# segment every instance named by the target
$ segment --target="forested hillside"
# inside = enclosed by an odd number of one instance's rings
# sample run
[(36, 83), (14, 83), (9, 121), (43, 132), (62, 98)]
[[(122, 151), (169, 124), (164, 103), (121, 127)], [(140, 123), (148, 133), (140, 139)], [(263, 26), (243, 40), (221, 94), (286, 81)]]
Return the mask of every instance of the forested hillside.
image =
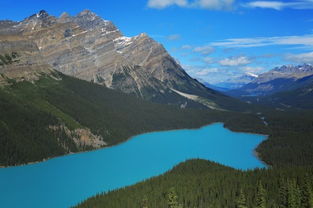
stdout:
[(190, 160), (177, 166), (172, 170), (162, 175), (129, 187), (110, 192), (106, 194), (96, 196), (77, 206), (77, 208), (101, 208), (99, 207), (114, 208), (126, 207), (133, 208), (212, 208), (298, 208), (311, 208), (313, 205), (313, 167), (298, 167), (266, 169), (257, 169), (244, 172), (220, 165), (212, 162), (201, 160)]
[[(0, 88), (0, 132), (1, 136), (0, 155), (0, 164), (6, 166), (38, 161), (46, 158), (84, 150), (88, 150), (118, 143), (125, 140), (134, 135), (150, 131), (181, 128), (194, 128), (214, 121), (215, 117), (209, 116), (210, 110), (206, 112), (188, 109), (182, 109), (178, 107), (151, 103), (126, 94), (114, 91), (102, 86), (73, 78), (57, 73), (54, 77), (45, 75), (35, 82), (8, 80), (8, 84)], [(79, 141), (83, 137), (87, 135), (88, 141)]]
[[(129, 187), (98, 195), (85, 201), (77, 207), (81, 208), (92, 207), (106, 207), (110, 208), (121, 207), (142, 207), (197, 208), (207, 207), (218, 208), (246, 208), (250, 207), (267, 208), (311, 208), (313, 204), (313, 187), (312, 183), (313, 173), (313, 155), (312, 151), (313, 145), (313, 113), (309, 111), (295, 111), (283, 112), (266, 108), (261, 112), (255, 112), (255, 114), (247, 114), (239, 113), (242, 117), (234, 113), (225, 114), (224, 120), (227, 127), (232, 130), (265, 133), (270, 137), (257, 148), (259, 157), (269, 165), (268, 169), (245, 171), (237, 170), (214, 163), (200, 160), (192, 160), (181, 164), (165, 174)], [(176, 202), (172, 203), (174, 198)]]
[[(9, 85), (3, 86), (0, 90), (0, 110), (1, 146), (0, 157), (1, 165), (11, 165), (37, 161), (50, 157), (61, 155), (68, 153), (97, 148), (115, 144), (125, 140), (134, 135), (151, 131), (182, 128), (194, 128), (214, 122), (224, 122), (227, 127), (235, 131), (260, 133), (269, 135), (269, 139), (263, 143), (258, 149), (261, 158), (268, 164), (277, 166), (299, 164), (312, 164), (313, 155), (312, 150), (313, 120), (311, 111), (301, 111), (285, 113), (267, 108), (252, 107), (244, 113), (239, 112), (208, 110), (182, 109), (178, 106), (164, 105), (147, 102), (130, 95), (126, 95), (95, 84), (73, 78), (60, 74), (52, 76), (43, 76), (35, 82), (17, 82), (11, 79)], [(80, 141), (81, 135), (77, 129), (85, 129), (88, 133), (89, 141)]]

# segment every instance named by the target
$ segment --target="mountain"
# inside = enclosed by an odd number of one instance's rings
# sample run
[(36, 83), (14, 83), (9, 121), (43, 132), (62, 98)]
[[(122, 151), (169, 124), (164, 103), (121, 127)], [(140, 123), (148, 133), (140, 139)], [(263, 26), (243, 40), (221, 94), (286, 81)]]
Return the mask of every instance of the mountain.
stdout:
[[(258, 75), (252, 73), (248, 73), (248, 72), (241, 76), (228, 79), (225, 81), (218, 83), (217, 83), (214, 85), (218, 88), (215, 89), (225, 89), (226, 90), (222, 90), (223, 92), (239, 88), (255, 80), (258, 76)], [(214, 89), (216, 88), (212, 88)]]
[(25, 61), (30, 64), (41, 62), (47, 64), (58, 71), (77, 78), (95, 83), (148, 100), (161, 103), (176, 104), (181, 106), (219, 109), (232, 108), (228, 103), (237, 103), (233, 99), (205, 86), (189, 76), (183, 69), (168, 53), (163, 46), (144, 33), (134, 37), (125, 37), (121, 32), (112, 22), (103, 19), (89, 10), (85, 10), (74, 16), (64, 13), (59, 17), (53, 17), (43, 10), (19, 22), (7, 21), (0, 21), (0, 54), (18, 52)]
[(312, 75), (296, 80), (287, 90), (265, 96), (253, 98), (250, 99), (250, 101), (265, 105), (271, 106), (274, 107), (281, 109), (297, 108), (298, 109), (312, 109), (313, 107), (313, 75)]
[(306, 84), (306, 77), (313, 75), (313, 66), (308, 64), (304, 64), (296, 66), (289, 65), (291, 66), (285, 66), (277, 67), (273, 69), (268, 72), (261, 74), (256, 79), (240, 88), (228, 92), (230, 95), (239, 97), (256, 96), (262, 96), (269, 95), (280, 92), (295, 89), (301, 87)]
[(0, 166), (16, 165), (43, 160), (49, 158), (70, 153), (100, 148), (116, 144), (138, 134), (151, 131), (181, 128), (194, 128), (215, 121), (215, 117), (210, 110), (182, 109), (178, 106), (172, 106), (148, 102), (131, 95), (116, 91), (100, 85), (68, 76), (54, 70), (49, 65), (33, 64), (24, 64), (20, 55), (12, 54), (1, 55), (6, 64), (0, 67)]
[(73, 17), (65, 13), (58, 18), (51, 16), (44, 11), (31, 16), (20, 22), (6, 21), (0, 21), (0, 166), (7, 166), (39, 161), (49, 158), (70, 153), (100, 148), (118, 143), (138, 134), (151, 131), (182, 128), (194, 128), (213, 122), (220, 121), (229, 110), (248, 110), (247, 105), (242, 102), (207, 88), (189, 76), (170, 56), (162, 46), (144, 34), (131, 38), (124, 37), (116, 27), (110, 22), (102, 19), (90, 11), (86, 10)]

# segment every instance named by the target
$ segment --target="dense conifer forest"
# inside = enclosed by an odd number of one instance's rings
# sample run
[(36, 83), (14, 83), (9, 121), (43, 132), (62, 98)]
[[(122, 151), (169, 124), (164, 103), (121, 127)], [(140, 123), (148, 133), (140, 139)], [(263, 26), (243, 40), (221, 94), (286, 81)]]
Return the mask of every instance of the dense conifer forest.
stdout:
[(245, 171), (236, 170), (219, 164), (203, 160), (191, 160), (180, 164), (161, 176), (150, 179), (132, 186), (109, 192), (104, 195), (100, 194), (77, 206), (77, 208), (118, 208), (122, 207), (141, 208), (309, 208), (313, 207), (313, 167), (299, 167), (260, 169)]
[(44, 76), (39, 80), (34, 83), (24, 81), (19, 83), (11, 79), (9, 85), (0, 88), (0, 165), (6, 166), (20, 164), (37, 161), (47, 158), (67, 154), (65, 153), (87, 150), (91, 148), (87, 146), (79, 147), (63, 132), (57, 132), (48, 127), (62, 125), (71, 130), (79, 128), (89, 128), (92, 133), (102, 136), (104, 141), (109, 145), (117, 144), (137, 134), (151, 131), (182, 128), (195, 128), (215, 121), (213, 117), (208, 116), (210, 112), (205, 112), (189, 109), (181, 109), (175, 106), (156, 104), (144, 101), (135, 97), (111, 90), (102, 86), (73, 78), (59, 74), (55, 74), (61, 80), (56, 80), (48, 76)]
[(254, 208), (258, 207), (273, 208), (313, 208), (313, 187), (312, 183), (313, 173), (313, 112), (309, 110), (301, 110), (291, 109), (287, 111), (277, 110), (260, 106), (254, 106), (245, 112), (211, 112), (210, 116), (225, 123), (225, 126), (234, 131), (251, 132), (264, 134), (268, 135), (268, 139), (257, 148), (258, 156), (269, 165), (267, 169), (261, 169), (246, 171), (237, 170), (211, 162), (200, 160), (193, 160), (183, 163), (161, 176), (124, 188), (107, 193), (100, 194), (78, 205), (79, 208), (94, 207), (136, 207), (203, 208), (218, 208), (222, 207), (237, 208)]

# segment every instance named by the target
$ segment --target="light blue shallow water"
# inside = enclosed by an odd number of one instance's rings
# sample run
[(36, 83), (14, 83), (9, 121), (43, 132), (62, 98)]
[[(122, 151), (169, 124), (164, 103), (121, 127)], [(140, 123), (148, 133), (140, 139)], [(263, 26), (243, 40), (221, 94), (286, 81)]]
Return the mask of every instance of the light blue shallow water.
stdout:
[(222, 123), (218, 123), (194, 130), (178, 130), (149, 133), (133, 137), (132, 139), (119, 145), (91, 152), (70, 155), (49, 160), (45, 162), (24, 166), (0, 169), (0, 201), (1, 207), (8, 208), (18, 208), (22, 207), (37, 208), (63, 208), (72, 206), (87, 198), (100, 192), (115, 189), (126, 186), (163, 173), (170, 169), (175, 165), (188, 159), (197, 158), (205, 159), (213, 161), (239, 169), (248, 169), (266, 167), (253, 154), (254, 148), (267, 137), (265, 136), (252, 134), (236, 133), (224, 128)]

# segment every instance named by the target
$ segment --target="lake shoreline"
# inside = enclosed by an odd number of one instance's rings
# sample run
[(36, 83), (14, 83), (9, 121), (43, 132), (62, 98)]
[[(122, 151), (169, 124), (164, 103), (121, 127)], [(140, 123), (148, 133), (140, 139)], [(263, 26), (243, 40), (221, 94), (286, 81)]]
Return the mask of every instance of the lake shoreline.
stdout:
[[(108, 148), (119, 145), (128, 141), (134, 138), (134, 137), (149, 133), (156, 133), (166, 131), (188, 130), (195, 130), (200, 129), (207, 126), (217, 124), (222, 124), (224, 128), (232, 132), (248, 134), (258, 135), (266, 137), (258, 146), (266, 140), (268, 139), (268, 135), (258, 133), (248, 132), (236, 131), (229, 128), (222, 122), (214, 122), (207, 124), (199, 126), (201, 127), (189, 128), (181, 128), (173, 129), (165, 130), (167, 129), (162, 130), (158, 130), (140, 133), (141, 134), (134, 135), (120, 142), (110, 145), (105, 146), (97, 149), (94, 149), (76, 152), (72, 152), (65, 154), (57, 156), (45, 158), (39, 161), (35, 161), (22, 164), (7, 166), (0, 166), (0, 169), (12, 168), (16, 168), (25, 166), (30, 165), (34, 165), (39, 163), (43, 163), (56, 158), (72, 155), (85, 153), (92, 152)], [(257, 147), (253, 150), (253, 155), (266, 166), (269, 166), (266, 162), (261, 159), (259, 155), (259, 152), (256, 151)]]
[[(78, 154), (70, 153), (71, 155), (57, 158), (53, 160), (45, 160), (34, 165), (26, 165), (13, 168), (2, 169), (0, 172), (1, 177), (7, 179), (3, 183), (2, 190), (5, 194), (1, 197), (7, 205), (12, 204), (12, 200), (17, 197), (22, 200), (13, 202), (18, 207), (23, 204), (28, 202), (28, 207), (41, 207), (45, 204), (47, 208), (62, 207), (70, 207), (97, 194), (122, 188), (138, 183), (163, 174), (169, 171), (179, 164), (183, 163), (188, 160), (199, 159), (218, 164), (234, 169), (243, 173), (258, 168), (263, 169), (267, 168), (259, 159), (252, 154), (254, 149), (266, 138), (261, 135), (240, 133), (234, 132), (224, 127), (223, 123), (219, 122), (214, 122), (199, 128), (164, 131), (156, 131), (134, 136), (129, 138), (128, 142), (108, 148), (103, 148), (98, 151), (86, 151), (85, 154)], [(52, 202), (48, 202), (52, 195), (42, 194), (42, 187), (48, 187), (54, 198), (59, 199)], [(40, 196), (34, 201), (29, 201), (29, 197), (35, 195)], [(84, 176), (86, 180), (81, 181)], [(29, 188), (30, 186), (32, 190), (30, 193)]]

